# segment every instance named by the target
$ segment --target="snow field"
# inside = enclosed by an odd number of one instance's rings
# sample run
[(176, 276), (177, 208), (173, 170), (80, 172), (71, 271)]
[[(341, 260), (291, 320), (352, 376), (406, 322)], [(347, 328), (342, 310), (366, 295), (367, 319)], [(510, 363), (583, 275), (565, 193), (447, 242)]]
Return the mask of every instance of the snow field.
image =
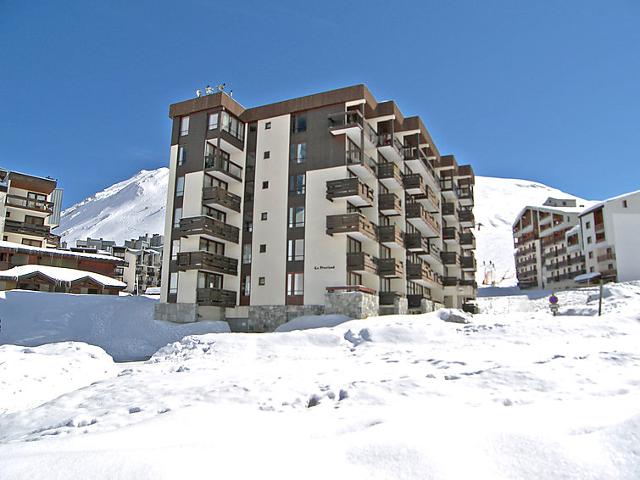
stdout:
[[(0, 416), (0, 478), (169, 478), (211, 475), (234, 478), (257, 476), (288, 478), (456, 479), (460, 478), (505, 479), (637, 479), (640, 466), (640, 353), (637, 348), (640, 324), (640, 284), (609, 285), (604, 316), (549, 315), (542, 303), (531, 302), (528, 311), (476, 314), (468, 324), (442, 321), (452, 312), (446, 310), (419, 316), (390, 316), (346, 322), (333, 327), (268, 334), (214, 334), (191, 336), (163, 347), (145, 363), (115, 364), (116, 373), (99, 380), (78, 378), (78, 387), (70, 385), (65, 394)], [(569, 309), (584, 302), (584, 290), (560, 298)], [(61, 344), (59, 356), (69, 357), (68, 347)]]

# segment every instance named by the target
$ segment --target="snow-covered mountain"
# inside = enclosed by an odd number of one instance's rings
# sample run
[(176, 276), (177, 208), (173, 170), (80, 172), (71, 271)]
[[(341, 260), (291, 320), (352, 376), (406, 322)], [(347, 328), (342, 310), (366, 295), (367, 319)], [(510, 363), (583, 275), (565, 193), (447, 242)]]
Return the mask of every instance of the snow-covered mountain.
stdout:
[(523, 207), (530, 205), (542, 205), (548, 197), (563, 198), (576, 198), (579, 205), (583, 204), (587, 206), (594, 203), (537, 182), (526, 180), (476, 176), (474, 216), (476, 220), (476, 255), (478, 266), (476, 278), (481, 288), (485, 272), (484, 266), (492, 262), (495, 266), (494, 278), (499, 286), (514, 286), (517, 282), (515, 276), (515, 261), (513, 255), (512, 225), (516, 216)]
[(163, 167), (152, 171), (143, 170), (127, 180), (115, 184), (63, 211), (60, 225), (56, 231), (69, 246), (75, 246), (76, 240), (89, 237), (114, 240), (120, 245), (126, 240), (145, 234), (162, 233), (164, 229), (164, 222), (169, 168)]
[[(58, 230), (68, 244), (74, 246), (77, 239), (83, 239), (87, 237), (111, 239), (121, 243), (125, 240), (147, 233), (163, 233), (168, 175), (168, 169), (163, 167), (156, 170), (140, 172), (129, 179), (114, 185), (65, 210), (62, 214), (61, 224)], [(526, 205), (541, 205), (549, 196), (565, 198), (579, 198), (554, 188), (535, 182), (524, 180), (477, 176), (475, 192), (476, 201), (475, 208), (478, 270), (477, 279), (480, 286), (485, 274), (483, 264), (495, 264), (495, 276), (500, 286), (511, 286), (516, 284), (511, 225), (519, 211)], [(589, 204), (586, 200), (578, 199), (582, 203)]]

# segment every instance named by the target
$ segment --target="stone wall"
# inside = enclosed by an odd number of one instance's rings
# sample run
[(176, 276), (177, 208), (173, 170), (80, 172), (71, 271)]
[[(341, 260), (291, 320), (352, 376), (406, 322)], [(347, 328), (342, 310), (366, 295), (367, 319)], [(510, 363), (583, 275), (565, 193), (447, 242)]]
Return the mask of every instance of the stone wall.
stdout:
[(249, 316), (247, 320), (247, 332), (272, 332), (279, 326), (299, 316), (314, 315), (320, 315), (324, 313), (324, 307), (321, 305), (265, 305), (261, 306), (249, 306)]
[(361, 292), (355, 292), (335, 291), (325, 293), (325, 314), (341, 314), (356, 319), (363, 319), (372, 316), (377, 316), (379, 313), (379, 296)]
[(154, 318), (157, 320), (162, 320), (177, 323), (190, 323), (198, 321), (198, 310), (196, 304), (178, 303), (158, 303), (154, 309)]

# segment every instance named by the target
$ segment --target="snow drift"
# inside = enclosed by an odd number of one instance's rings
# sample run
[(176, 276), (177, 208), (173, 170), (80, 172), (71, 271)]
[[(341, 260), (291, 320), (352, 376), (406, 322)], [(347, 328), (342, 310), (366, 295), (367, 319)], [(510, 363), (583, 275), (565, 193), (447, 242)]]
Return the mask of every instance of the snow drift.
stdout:
[(168, 343), (178, 340), (187, 335), (229, 331), (228, 324), (224, 322), (200, 322), (193, 324), (177, 324), (154, 320), (153, 316), (156, 300), (140, 296), (78, 295), (57, 293), (17, 291), (0, 292), (0, 344), (13, 344), (25, 346), (36, 346), (49, 343), (73, 341), (82, 342), (101, 347), (117, 361), (128, 361), (148, 358), (158, 349)]

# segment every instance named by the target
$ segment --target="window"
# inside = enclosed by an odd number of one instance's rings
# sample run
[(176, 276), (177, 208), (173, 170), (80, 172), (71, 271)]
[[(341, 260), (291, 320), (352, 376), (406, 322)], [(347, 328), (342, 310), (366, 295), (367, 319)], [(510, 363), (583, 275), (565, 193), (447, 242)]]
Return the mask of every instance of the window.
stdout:
[(26, 224), (35, 225), (44, 225), (44, 218), (29, 215), (25, 215), (24, 219), (24, 223)]
[(304, 273), (287, 273), (287, 296), (298, 296), (303, 295), (304, 291)]
[(251, 276), (247, 275), (243, 277), (241, 284), (241, 295), (245, 296), (249, 296), (250, 295), (251, 287)]
[(40, 208), (45, 207), (46, 195), (40, 193), (34, 192), (27, 192), (27, 207), (33, 207)]
[(244, 231), (250, 233), (253, 231), (253, 221), (245, 221), (244, 224)]
[(266, 212), (262, 212), (261, 215), (261, 219), (262, 221), (266, 221), (268, 217), (268, 213)]
[(287, 261), (300, 261), (304, 260), (304, 239), (289, 239), (288, 242), (288, 254)]
[(266, 122), (265, 125), (265, 130), (267, 130), (271, 129), (271, 122)]
[(225, 244), (204, 238), (200, 238), (199, 248), (201, 251), (205, 251), (211, 253), (224, 256), (225, 252)]
[(265, 151), (264, 154), (263, 158), (265, 159), (269, 159), (270, 157), (270, 151)]
[(350, 253), (358, 253), (362, 251), (362, 246), (361, 242), (348, 236), (347, 239), (347, 252)]
[(174, 214), (174, 228), (176, 228), (180, 226), (180, 221), (182, 217), (182, 208), (176, 208)]
[(361, 274), (353, 273), (354, 272), (349, 272), (348, 277), (348, 285), (362, 285), (362, 278)]
[(304, 227), (305, 223), (305, 214), (304, 207), (289, 207), (289, 228)]
[(267, 245), (265, 244), (260, 244), (259, 248), (259, 252), (262, 253), (266, 253), (267, 249)]
[(171, 260), (177, 260), (178, 255), (180, 248), (180, 240), (174, 240), (172, 241), (171, 254)]
[(290, 147), (290, 160), (298, 163), (302, 163), (306, 161), (307, 152), (306, 143), (293, 143)]
[(623, 203), (623, 208), (628, 208), (628, 202), (627, 200), (623, 200), (622, 205)]
[(176, 185), (176, 197), (180, 197), (184, 195), (184, 183), (185, 179), (184, 176), (181, 176), (177, 178)]
[(221, 119), (222, 129), (228, 132), (239, 140), (244, 141), (244, 123), (240, 121), (236, 118), (232, 116), (227, 112), (222, 112)]
[(592, 273), (594, 272), (594, 268), (593, 266), (589, 268), (589, 272)]
[(268, 189), (269, 187), (269, 182), (267, 181), (263, 181), (262, 184), (262, 189)]
[(223, 275), (219, 274), (212, 273), (199, 271), (198, 274), (197, 284), (197, 288), (214, 289), (223, 289)]
[(305, 194), (306, 186), (306, 174), (300, 174), (298, 175), (294, 175), (290, 176), (289, 187), (289, 192), (292, 194)]
[(258, 283), (260, 286), (264, 286), (266, 283), (266, 278), (264, 277), (259, 277), (258, 282)]
[(590, 237), (587, 237), (587, 243), (590, 244), (592, 243), (592, 237), (588, 236)]
[(586, 225), (586, 229), (590, 229), (591, 227), (591, 222), (587, 221), (585, 227)]
[(218, 123), (219, 115), (216, 111), (216, 113), (212, 113), (208, 115), (208, 130), (216, 130), (218, 127)]
[(211, 207), (206, 206), (202, 206), (202, 214), (226, 223), (226, 213)]
[(589, 252), (588, 253), (588, 257), (589, 259), (593, 259), (593, 252), (591, 251)]
[(178, 285), (178, 273), (173, 271), (170, 275), (169, 295), (170, 294), (175, 294), (177, 293)]
[(293, 115), (292, 118), (292, 132), (294, 133), (305, 132), (307, 128), (306, 116), (304, 115)]
[(184, 136), (188, 135), (189, 131), (189, 121), (190, 117), (188, 116), (182, 116), (180, 120), (180, 136)]
[(186, 163), (186, 155), (187, 155), (186, 151), (186, 147), (183, 145), (179, 145), (178, 148), (178, 157), (177, 161), (179, 166), (180, 166)]
[(252, 253), (251, 244), (247, 243), (243, 244), (242, 251), (242, 263), (245, 264), (250, 264), (252, 260)]
[(204, 181), (204, 186), (207, 187), (219, 187), (225, 190), (229, 190), (229, 188), (228, 183), (221, 180), (217, 178), (207, 174), (205, 174)]
[(37, 240), (29, 239), (22, 239), (22, 244), (25, 245), (36, 247), (42, 247), (42, 242)]

